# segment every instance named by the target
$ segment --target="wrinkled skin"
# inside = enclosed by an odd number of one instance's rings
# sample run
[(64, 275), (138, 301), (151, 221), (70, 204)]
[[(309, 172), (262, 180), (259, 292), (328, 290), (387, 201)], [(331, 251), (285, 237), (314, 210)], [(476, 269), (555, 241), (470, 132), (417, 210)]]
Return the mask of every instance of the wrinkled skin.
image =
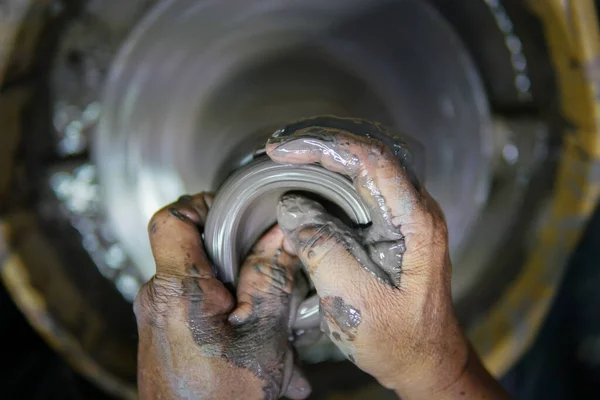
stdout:
[(200, 194), (195, 196), (185, 196), (156, 213), (149, 224), (149, 234), (156, 265), (156, 274), (140, 291), (134, 303), (139, 332), (138, 371), (138, 386), (141, 399), (277, 399), (283, 394), (292, 399), (305, 399), (310, 393), (310, 387), (301, 373), (293, 364), (293, 355), (288, 339), (288, 321), (290, 317), (290, 300), (298, 260), (283, 250), (283, 232), (276, 226), (259, 240), (241, 268), (239, 285), (235, 297), (215, 276), (212, 267), (204, 251), (201, 233), (211, 199), (208, 195)]
[(450, 290), (451, 265), (448, 253), (446, 225), (440, 208), (420, 183), (406, 160), (372, 137), (380, 137), (383, 131), (381, 126), (361, 121), (324, 117), (302, 121), (275, 133), (267, 145), (267, 154), (276, 162), (295, 164), (320, 163), (324, 168), (349, 176), (371, 213), (372, 226), (349, 228), (330, 215), (317, 203), (297, 195), (283, 196), (277, 209), (279, 225), (261, 238), (241, 269), (239, 284), (235, 296), (217, 279), (203, 249), (201, 231), (211, 201), (207, 195), (186, 196), (155, 214), (148, 227), (157, 270), (155, 277), (141, 289), (134, 305), (139, 331), (139, 355), (138, 384), (141, 399), (273, 399), (282, 396), (299, 399), (308, 397), (310, 387), (298, 369), (294, 367), (288, 336), (292, 287), (298, 258), (310, 275), (320, 299), (322, 318), (321, 328), (351, 361), (400, 395), (404, 399), (504, 399), (508, 396), (483, 367), (467, 341), (453, 311)]
[(279, 202), (278, 222), (286, 237), (284, 245), (287, 251), (298, 256), (309, 273), (319, 295), (323, 318), (322, 329), (349, 359), (362, 369), (377, 378), (381, 384), (396, 391), (403, 399), (506, 398), (506, 394), (482, 366), (466, 339), (453, 311), (450, 283), (451, 274), (446, 223), (440, 208), (417, 179), (410, 165), (403, 163), (389, 148), (371, 137), (382, 134), (382, 126), (358, 120), (321, 117), (291, 125), (276, 132), (267, 144), (267, 154), (276, 162), (291, 164), (306, 164), (317, 163), (328, 169), (345, 175), (353, 181), (357, 191), (371, 212), (372, 226), (352, 230), (330, 215), (317, 203), (297, 195), (287, 195)]

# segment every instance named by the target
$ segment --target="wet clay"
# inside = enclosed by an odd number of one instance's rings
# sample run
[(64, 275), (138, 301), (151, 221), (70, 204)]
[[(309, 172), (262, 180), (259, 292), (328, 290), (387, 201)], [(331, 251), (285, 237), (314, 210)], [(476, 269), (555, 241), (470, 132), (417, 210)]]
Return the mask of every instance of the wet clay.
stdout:
[[(374, 177), (378, 177), (380, 185), (396, 186), (394, 181), (386, 181), (379, 173), (386, 175), (381, 169), (395, 168), (389, 164), (395, 162), (403, 168), (417, 195), (421, 186), (411, 165), (410, 153), (390, 137), (381, 125), (360, 120), (329, 117), (319, 117), (292, 124), (274, 134), (268, 144), (271, 156), (292, 162), (296, 160), (317, 162), (330, 170), (344, 174), (350, 178), (369, 209), (372, 221), (370, 226), (356, 231), (355, 238), (348, 239), (350, 232), (333, 229), (339, 224), (328, 221), (313, 221), (313, 224), (329, 225), (328, 230), (336, 234), (352, 253), (361, 258), (361, 263), (374, 274), (381, 276), (370, 265), (375, 264), (387, 275), (389, 283), (397, 287), (401, 276), (403, 255), (406, 250), (401, 227), (394, 224), (394, 217)], [(405, 212), (410, 212), (413, 205), (407, 196)], [(355, 246), (355, 241), (362, 243), (362, 251)]]
[[(202, 356), (212, 358), (223, 358), (237, 367), (248, 369), (263, 382), (264, 399), (277, 399), (291, 378), (293, 370), (293, 355), (288, 342), (288, 336), (281, 333), (289, 331), (289, 315), (293, 278), (285, 267), (278, 262), (282, 253), (279, 249), (271, 259), (261, 258), (261, 254), (256, 254), (256, 260), (247, 268), (254, 268), (253, 273), (268, 275), (268, 286), (251, 294), (251, 313), (238, 321), (229, 321), (229, 312), (223, 312), (222, 298), (214, 298), (213, 294), (225, 289), (222, 284), (211, 276), (202, 276), (198, 266), (193, 261), (183, 268), (188, 276), (181, 278), (178, 294), (185, 300), (186, 324)], [(186, 208), (190, 198), (182, 197), (176, 205), (167, 209), (170, 218), (196, 223), (198, 216)]]
[(355, 353), (354, 342), (356, 338), (358, 326), (360, 325), (362, 317), (360, 311), (351, 305), (345, 303), (341, 297), (325, 297), (321, 299), (321, 309), (323, 313), (323, 325), (326, 326), (330, 337), (341, 351), (350, 359), (354, 362), (354, 358), (353, 354)]
[[(144, 361), (139, 369), (140, 391), (144, 397), (221, 398), (254, 398), (277, 399), (290, 384), (292, 394), (310, 392), (310, 386), (300, 374), (294, 375), (293, 353), (286, 334), (289, 328), (291, 299), (297, 260), (281, 250), (283, 235), (279, 230), (273, 230), (270, 237), (261, 239), (241, 269), (244, 276), (238, 289), (238, 303), (232, 294), (215, 276), (203, 251), (200, 236), (207, 210), (203, 195), (186, 196), (156, 213), (149, 224), (150, 238), (157, 266), (156, 276), (141, 289), (134, 305), (140, 336), (139, 359)], [(240, 320), (232, 324), (229, 320), (229, 315), (241, 315)]]
[[(360, 242), (360, 238), (355, 233), (336, 218), (328, 214), (320, 204), (308, 198), (294, 194), (289, 194), (282, 197), (279, 203), (277, 213), (279, 226), (288, 236), (297, 253), (306, 253), (308, 258), (311, 258), (311, 248), (322, 238), (332, 238), (350, 253), (351, 253), (361, 266), (379, 280), (389, 285), (394, 285), (390, 277), (381, 267), (374, 263), (365, 248)], [(310, 237), (305, 238), (303, 232), (315, 232)]]
[(339, 117), (331, 115), (324, 115), (315, 117), (303, 119), (290, 123), (274, 132), (271, 137), (268, 143), (282, 143), (288, 140), (293, 136), (313, 135), (314, 138), (322, 132), (330, 133), (323, 139), (328, 140), (337, 133), (342, 133), (344, 132), (368, 139), (374, 139), (379, 142), (384, 144), (387, 148), (391, 150), (398, 163), (404, 167), (411, 181), (417, 190), (420, 190), (421, 183), (418, 177), (417, 170), (423, 174), (424, 166), (419, 165), (420, 168), (415, 168), (415, 162), (410, 147), (423, 147), (414, 140), (410, 140), (410, 146), (408, 138), (395, 135), (386, 128), (383, 124), (358, 118), (351, 118)]
[[(346, 304), (341, 297), (326, 297), (321, 300), (321, 308), (324, 312), (324, 316), (327, 320), (331, 330), (332, 323), (344, 336), (346, 341), (353, 341), (356, 336), (357, 329), (361, 322), (361, 315), (359, 310), (350, 305)], [(337, 331), (332, 333), (332, 336), (336, 339), (340, 340), (341, 336)]]
[(184, 295), (188, 300), (188, 319), (187, 324), (194, 340), (204, 357), (221, 357), (239, 367), (248, 369), (264, 382), (263, 390), (267, 399), (274, 399), (278, 398), (285, 370), (291, 375), (293, 368), (293, 357), (289, 361), (287, 336), (280, 334), (288, 328), (288, 313), (273, 311), (279, 308), (284, 309), (289, 307), (289, 297), (283, 297), (275, 301), (271, 299), (267, 300), (258, 294), (253, 297), (253, 313), (240, 324), (230, 324), (226, 315), (207, 317), (204, 295), (196, 279), (188, 278), (183, 281), (184, 289)]

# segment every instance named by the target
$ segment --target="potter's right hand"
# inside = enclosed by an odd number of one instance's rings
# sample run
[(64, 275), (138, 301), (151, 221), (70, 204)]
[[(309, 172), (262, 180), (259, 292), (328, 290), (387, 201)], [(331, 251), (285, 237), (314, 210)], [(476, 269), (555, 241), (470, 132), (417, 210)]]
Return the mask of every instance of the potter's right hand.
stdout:
[(472, 352), (453, 310), (450, 287), (451, 267), (448, 249), (446, 224), (440, 208), (414, 176), (408, 165), (401, 165), (390, 149), (380, 142), (368, 137), (380, 135), (383, 130), (381, 126), (362, 121), (324, 117), (299, 122), (275, 133), (267, 145), (267, 154), (276, 162), (295, 164), (318, 163), (329, 170), (349, 176), (371, 213), (372, 226), (358, 230), (352, 230), (326, 212), (318, 203), (296, 195), (287, 195), (279, 202), (278, 222), (285, 234), (287, 250), (298, 255), (312, 278), (320, 301), (323, 320), (322, 329), (352, 362), (375, 377), (385, 386), (395, 390), (403, 399), (486, 398), (504, 398), (505, 394), (481, 365), (476, 355)]

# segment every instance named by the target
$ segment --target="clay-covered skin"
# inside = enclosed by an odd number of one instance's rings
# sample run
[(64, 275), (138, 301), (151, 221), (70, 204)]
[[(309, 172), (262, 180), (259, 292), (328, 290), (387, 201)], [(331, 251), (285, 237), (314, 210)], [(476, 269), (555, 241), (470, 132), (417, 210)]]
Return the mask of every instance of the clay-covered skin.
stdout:
[[(385, 138), (386, 132), (381, 125), (360, 120), (329, 117), (320, 117), (307, 120), (309, 124), (298, 122), (276, 132), (267, 144), (267, 153), (273, 160), (294, 164), (319, 163), (328, 169), (345, 175), (352, 179), (358, 192), (370, 210), (372, 225), (368, 228), (353, 232), (343, 227), (335, 220), (327, 224), (328, 229), (338, 230), (338, 237), (360, 242), (361, 246), (346, 244), (350, 251), (366, 252), (366, 255), (356, 254), (365, 268), (382, 280), (393, 286), (398, 286), (402, 269), (402, 259), (405, 248), (405, 240), (397, 219), (408, 213), (415, 206), (414, 199), (404, 196), (404, 191), (411, 190), (417, 193), (421, 186), (409, 162), (400, 162), (408, 158), (408, 151), (396, 149), (395, 152), (382, 142), (371, 137)], [(402, 215), (392, 215), (390, 207), (400, 204), (387, 204), (394, 199), (384, 197), (382, 190), (395, 190), (395, 195), (404, 197)], [(292, 215), (291, 202), (282, 204), (286, 215)], [(394, 173), (397, 168), (405, 179), (404, 183)], [(296, 199), (294, 207), (308, 208)], [(306, 218), (311, 213), (301, 212), (296, 214)], [(325, 213), (318, 213), (325, 218), (331, 218)], [(360, 136), (350, 132), (359, 132)], [(403, 154), (399, 159), (397, 153)], [(340, 229), (346, 231), (342, 235)]]
[(278, 221), (286, 237), (284, 247), (298, 256), (309, 273), (321, 302), (322, 329), (350, 360), (379, 380), (384, 386), (394, 389), (403, 399), (488, 398), (505, 398), (506, 394), (481, 365), (476, 355), (472, 352), (453, 311), (450, 289), (451, 266), (448, 250), (446, 224), (441, 210), (417, 178), (406, 158), (398, 157), (401, 152), (373, 138), (386, 134), (382, 126), (358, 120), (329, 117), (319, 117), (295, 123), (276, 132), (266, 146), (267, 153), (274, 161), (289, 164), (305, 164), (318, 163), (329, 170), (343, 174), (352, 180), (358, 193), (370, 210), (372, 223), (369, 227), (348, 227), (332, 216), (318, 203), (296, 194), (288, 194), (281, 199), (278, 209)]
[(288, 341), (289, 335), (290, 306), (298, 260), (283, 249), (283, 233), (277, 226), (263, 236), (243, 264), (238, 287), (235, 296), (217, 279), (205, 253), (201, 236), (202, 229), (211, 199), (208, 195), (201, 194), (194, 196), (182, 196), (179, 200), (156, 213), (149, 224), (149, 234), (156, 265), (156, 274), (140, 291), (134, 304), (139, 329), (138, 384), (141, 399), (275, 399), (284, 394), (290, 399), (305, 399), (310, 393), (310, 387), (300, 371), (295, 368), (293, 353)]

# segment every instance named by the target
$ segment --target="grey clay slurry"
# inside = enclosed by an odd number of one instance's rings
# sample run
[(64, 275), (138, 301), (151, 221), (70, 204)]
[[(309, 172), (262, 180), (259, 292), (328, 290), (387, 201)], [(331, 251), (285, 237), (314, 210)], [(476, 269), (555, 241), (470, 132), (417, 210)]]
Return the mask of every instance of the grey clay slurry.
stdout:
[[(287, 234), (298, 253), (307, 252), (307, 258), (311, 258), (311, 247), (322, 238), (333, 238), (355, 257), (364, 268), (379, 280), (389, 285), (394, 285), (389, 275), (371, 259), (365, 248), (360, 242), (360, 238), (339, 220), (328, 214), (324, 208), (317, 202), (302, 196), (293, 194), (287, 194), (280, 200), (277, 213), (279, 226)], [(310, 231), (315, 231), (307, 240), (301, 240), (298, 234)]]
[[(399, 286), (402, 269), (403, 255), (406, 249), (401, 227), (394, 224), (390, 208), (380, 189), (382, 185), (395, 186), (395, 182), (386, 179), (385, 174), (390, 162), (402, 168), (418, 193), (420, 185), (412, 168), (410, 153), (388, 136), (384, 128), (379, 125), (360, 120), (329, 117), (319, 117), (292, 124), (281, 130), (268, 141), (267, 148), (272, 158), (285, 160), (287, 162), (318, 163), (328, 169), (345, 175), (352, 180), (357, 191), (370, 211), (372, 224), (354, 232), (345, 227), (336, 219), (328, 215), (320, 208), (309, 202), (302, 204), (297, 200), (280, 205), (281, 211), (293, 226), (318, 226), (336, 236), (345, 247), (360, 261), (362, 265), (379, 279), (395, 287)], [(413, 205), (408, 200), (403, 209), (410, 213)], [(292, 222), (293, 218), (299, 218), (303, 221)], [(292, 212), (292, 208), (302, 211)]]

